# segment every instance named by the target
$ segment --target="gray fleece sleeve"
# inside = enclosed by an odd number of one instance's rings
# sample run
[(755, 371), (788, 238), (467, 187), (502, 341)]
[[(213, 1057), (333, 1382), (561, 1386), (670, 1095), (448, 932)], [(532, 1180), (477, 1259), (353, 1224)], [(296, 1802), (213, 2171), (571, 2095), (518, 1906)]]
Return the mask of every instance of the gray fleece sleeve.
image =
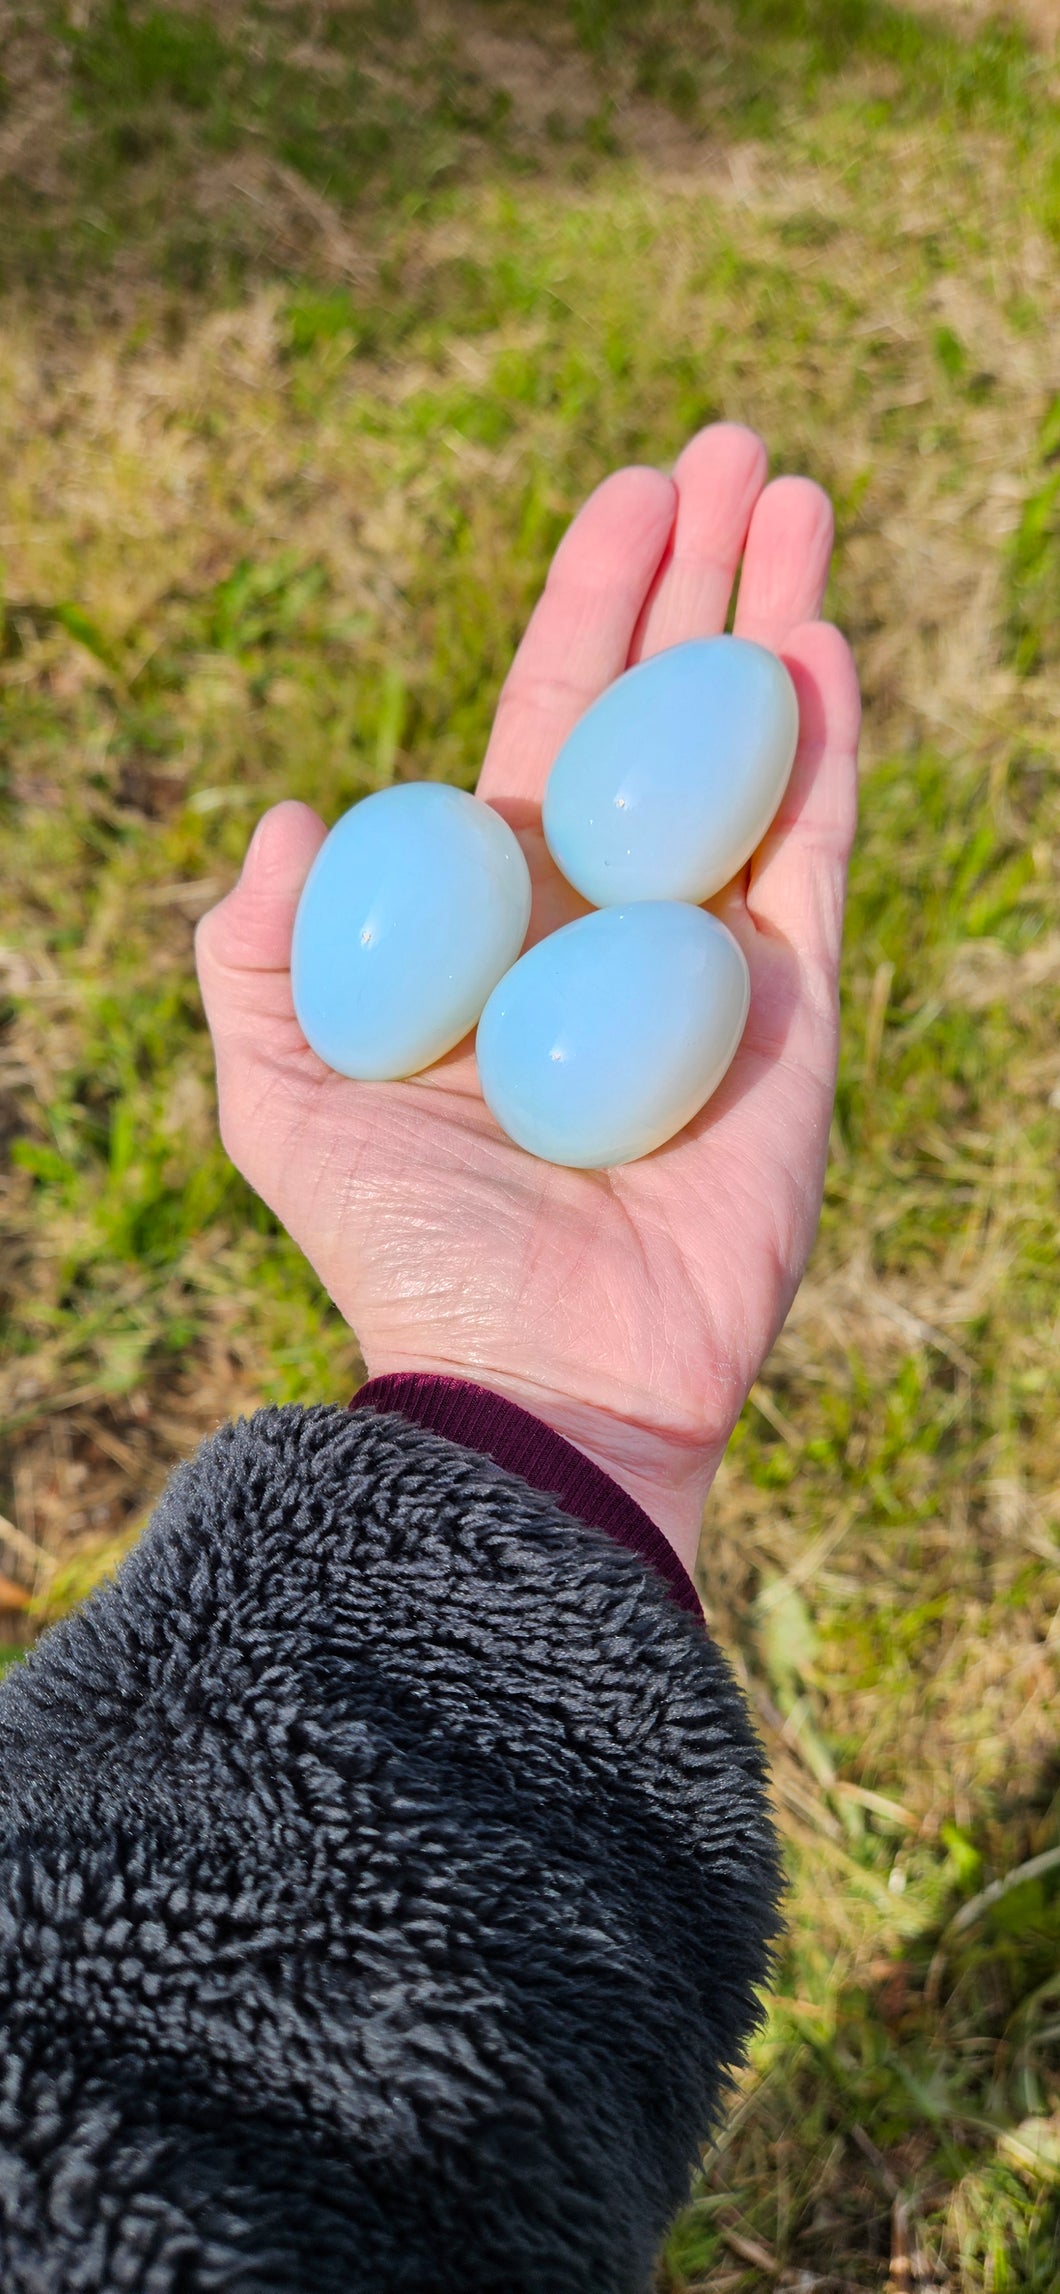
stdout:
[(484, 1458), (391, 1415), (283, 1407), (221, 1429), (174, 1478), (120, 1578), (47, 1638), (0, 1688), (0, 2281), (6, 2294), (501, 2294), (640, 2294), (751, 2026), (776, 1922), (777, 1864), (758, 1747), (722, 1656), (644, 1563)]

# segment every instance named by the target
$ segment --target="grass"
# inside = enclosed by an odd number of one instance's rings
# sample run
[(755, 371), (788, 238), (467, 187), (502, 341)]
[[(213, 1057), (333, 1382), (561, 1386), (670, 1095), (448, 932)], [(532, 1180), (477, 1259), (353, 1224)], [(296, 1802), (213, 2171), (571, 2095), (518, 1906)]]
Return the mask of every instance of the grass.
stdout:
[(660, 2263), (660, 2290), (1053, 2289), (1060, 2275), (1060, 1828), (1056, 1157), (1060, 1103), (1057, 723), (1060, 718), (1059, 63), (1031, 24), (909, 14), (871, 0), (540, 4), (151, 7), (3, 8), (0, 415), (6, 1028), (1, 1056), (5, 1450), (0, 1567), (30, 1598), (2, 1618), (1, 1661), (118, 1560), (173, 1462), (224, 1415), (268, 1398), (345, 1397), (359, 1375), (355, 1342), (221, 1153), (190, 955), (193, 918), (230, 882), (259, 809), (290, 792), (330, 814), (397, 775), (474, 779), (498, 685), (556, 539), (586, 488), (621, 458), (670, 459), (693, 426), (721, 412), (759, 425), (779, 466), (810, 469), (835, 495), (840, 537), (830, 609), (852, 634), (867, 693), (865, 780), (845, 961), (843, 1058), (823, 1228), (806, 1286), (735, 1436), (705, 1524), (702, 1586), (767, 1737), (790, 1860), (790, 1929), (774, 2001), (728, 2129)]

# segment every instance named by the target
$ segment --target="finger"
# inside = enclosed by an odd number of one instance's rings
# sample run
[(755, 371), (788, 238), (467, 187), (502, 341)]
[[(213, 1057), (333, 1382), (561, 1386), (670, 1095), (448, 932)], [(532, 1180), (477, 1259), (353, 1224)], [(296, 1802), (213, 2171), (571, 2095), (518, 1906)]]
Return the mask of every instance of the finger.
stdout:
[(831, 994), (840, 951), (847, 863), (856, 820), (860, 700), (855, 663), (845, 639), (831, 624), (815, 622), (790, 632), (782, 654), (795, 684), (800, 711), (800, 739), (793, 772), (780, 810), (751, 864), (745, 894), (747, 910), (759, 932), (780, 937), (788, 943), (811, 978), (816, 975)]
[(306, 876), (327, 834), (324, 824), (307, 805), (288, 800), (267, 811), (254, 832), (239, 880), (231, 892), (202, 918), (196, 931), (196, 959), (204, 1007), (216, 1043), (266, 1023), (293, 1022), (289, 967), (295, 913)]
[(656, 470), (633, 466), (606, 479), (584, 505), (558, 548), (542, 594), (503, 689), (476, 793), (494, 804), (508, 800), (540, 802), (547, 776), (560, 745), (584, 711), (626, 666), (632, 634), (672, 527), (676, 498), (672, 481)]
[(694, 637), (715, 635), (724, 629), (732, 588), (754, 508), (765, 482), (768, 464), (765, 445), (755, 432), (737, 423), (719, 423), (706, 428), (690, 441), (679, 458), (673, 474), (679, 502), (670, 545), (660, 567), (633, 640), (630, 657), (637, 660)]
[(833, 511), (827, 494), (814, 481), (798, 476), (782, 476), (766, 487), (755, 504), (748, 531), (734, 625), (735, 634), (779, 651), (790, 631), (817, 619), (825, 593), (834, 536)]

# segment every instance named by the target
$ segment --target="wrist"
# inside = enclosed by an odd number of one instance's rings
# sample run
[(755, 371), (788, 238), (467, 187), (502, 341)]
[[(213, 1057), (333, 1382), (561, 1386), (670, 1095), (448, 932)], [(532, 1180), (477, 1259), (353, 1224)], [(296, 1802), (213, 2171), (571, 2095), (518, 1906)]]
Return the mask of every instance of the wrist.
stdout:
[(483, 1382), (536, 1415), (599, 1466), (642, 1508), (665, 1536), (690, 1574), (696, 1566), (704, 1505), (722, 1453), (706, 1453), (700, 1443), (683, 1443), (594, 1406), (520, 1380), (487, 1378)]
[(371, 1380), (391, 1375), (435, 1377), (481, 1387), (521, 1407), (588, 1458), (637, 1504), (661, 1532), (689, 1574), (693, 1571), (697, 1556), (703, 1508), (725, 1444), (707, 1450), (701, 1441), (681, 1440), (509, 1372), (495, 1373), (481, 1365), (468, 1366), (411, 1356), (407, 1358), (372, 1359), (367, 1365)]

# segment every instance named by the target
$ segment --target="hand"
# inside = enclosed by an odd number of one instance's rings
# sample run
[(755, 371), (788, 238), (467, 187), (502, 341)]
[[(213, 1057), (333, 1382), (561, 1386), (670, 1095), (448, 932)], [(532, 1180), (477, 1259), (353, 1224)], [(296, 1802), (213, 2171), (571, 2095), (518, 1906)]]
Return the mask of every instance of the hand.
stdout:
[(859, 700), (853, 661), (839, 632), (818, 620), (833, 539), (830, 503), (812, 482), (787, 476), (766, 485), (766, 449), (750, 430), (720, 423), (691, 440), (671, 479), (648, 467), (622, 470), (599, 486), (565, 536), (501, 697), (477, 792), (518, 830), (535, 883), (531, 942), (587, 909), (553, 867), (540, 834), (540, 798), (556, 750), (589, 703), (630, 663), (688, 638), (721, 632), (742, 556), (736, 631), (780, 651), (797, 685), (801, 722), (799, 753), (781, 812), (750, 866), (709, 905), (738, 936), (751, 966), (752, 1000), (746, 1035), (723, 1085), (685, 1132), (646, 1159), (604, 1173), (557, 1169), (533, 1158), (502, 1136), (478, 1090), (472, 1038), (411, 1081), (357, 1084), (328, 1071), (305, 1043), (293, 1013), (288, 961), (297, 899), (326, 829), (309, 807), (283, 802), (258, 824), (238, 885), (198, 926), (197, 966), (216, 1053), (221, 1133), (232, 1160), (289, 1229), (358, 1336), (369, 1374), (411, 1369), (467, 1377), (518, 1400), (594, 1458), (640, 1502), (691, 1566), (706, 1493), (729, 1434), (798, 1285), (819, 1215), (836, 1064), (837, 978), (847, 857), (854, 824)]

